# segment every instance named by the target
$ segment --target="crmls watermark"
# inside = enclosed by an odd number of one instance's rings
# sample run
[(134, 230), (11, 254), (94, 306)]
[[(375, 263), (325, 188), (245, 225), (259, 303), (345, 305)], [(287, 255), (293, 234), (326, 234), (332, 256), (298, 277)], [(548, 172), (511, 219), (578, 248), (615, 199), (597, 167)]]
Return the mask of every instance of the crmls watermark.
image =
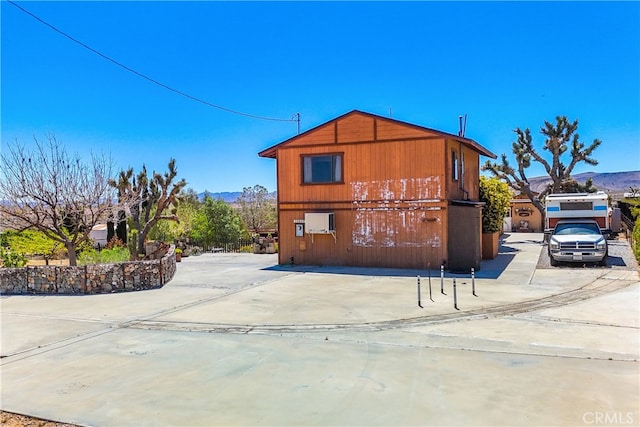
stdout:
[(592, 412), (584, 412), (582, 419), (585, 425), (614, 425), (618, 426), (623, 425), (635, 425), (634, 412), (607, 412), (596, 411)]

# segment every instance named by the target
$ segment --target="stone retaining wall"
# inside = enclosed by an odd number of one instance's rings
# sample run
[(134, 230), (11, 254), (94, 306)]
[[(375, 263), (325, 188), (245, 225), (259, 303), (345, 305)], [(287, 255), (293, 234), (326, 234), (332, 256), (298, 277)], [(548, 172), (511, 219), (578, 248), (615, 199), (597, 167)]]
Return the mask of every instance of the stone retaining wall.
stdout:
[(94, 294), (133, 291), (160, 288), (172, 279), (176, 270), (175, 247), (171, 246), (166, 255), (160, 259), (155, 260), (109, 264), (98, 264), (74, 267), (68, 266), (31, 266), (19, 268), (0, 268), (0, 294)]

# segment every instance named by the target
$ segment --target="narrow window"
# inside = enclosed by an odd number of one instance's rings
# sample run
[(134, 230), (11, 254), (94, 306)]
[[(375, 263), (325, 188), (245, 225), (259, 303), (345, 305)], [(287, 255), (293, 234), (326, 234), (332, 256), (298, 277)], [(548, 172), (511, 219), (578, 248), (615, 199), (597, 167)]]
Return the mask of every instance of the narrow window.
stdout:
[(324, 183), (338, 183), (342, 182), (342, 154), (334, 154), (332, 155), (303, 156), (303, 183), (309, 184)]
[(452, 179), (455, 181), (459, 180), (458, 179), (458, 163), (457, 152), (455, 151), (451, 151), (452, 155), (451, 159), (452, 159), (451, 165), (452, 171)]

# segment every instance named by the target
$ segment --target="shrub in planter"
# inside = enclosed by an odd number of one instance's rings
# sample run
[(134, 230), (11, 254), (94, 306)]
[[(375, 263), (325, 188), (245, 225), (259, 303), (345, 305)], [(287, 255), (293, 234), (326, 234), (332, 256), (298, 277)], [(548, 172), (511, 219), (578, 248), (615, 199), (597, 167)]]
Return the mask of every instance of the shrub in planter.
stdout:
[(483, 232), (482, 247), (483, 259), (492, 259), (496, 257), (498, 252), (498, 237), (503, 228), (503, 221), (510, 204), (511, 197), (511, 193), (507, 184), (496, 178), (489, 178), (482, 176), (480, 178), (480, 200), (486, 204), (482, 210), (482, 234)]
[(492, 233), (502, 231), (503, 225), (503, 221), (509, 207), (512, 195), (507, 184), (496, 178), (488, 178), (482, 175), (480, 178), (480, 201), (485, 203), (482, 212), (482, 233)]

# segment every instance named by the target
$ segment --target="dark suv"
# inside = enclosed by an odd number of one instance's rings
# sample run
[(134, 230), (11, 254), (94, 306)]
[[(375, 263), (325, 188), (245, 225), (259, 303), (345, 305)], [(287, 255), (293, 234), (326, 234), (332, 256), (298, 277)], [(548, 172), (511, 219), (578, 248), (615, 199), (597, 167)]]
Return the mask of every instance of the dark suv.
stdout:
[(548, 251), (551, 265), (555, 266), (560, 262), (598, 263), (598, 265), (607, 266), (607, 260), (608, 250), (606, 238), (603, 234), (598, 224), (595, 220), (587, 219), (564, 219), (558, 221), (549, 238)]

